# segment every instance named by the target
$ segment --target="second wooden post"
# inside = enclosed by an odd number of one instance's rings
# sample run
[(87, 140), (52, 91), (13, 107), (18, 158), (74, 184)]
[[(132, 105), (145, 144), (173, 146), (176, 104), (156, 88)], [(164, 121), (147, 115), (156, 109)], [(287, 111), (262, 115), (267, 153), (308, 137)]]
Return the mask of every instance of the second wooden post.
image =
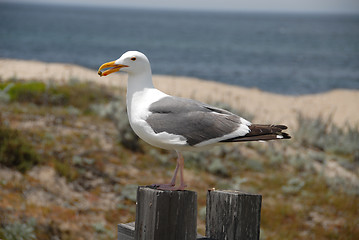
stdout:
[(261, 206), (262, 196), (257, 194), (250, 194), (232, 190), (209, 190), (207, 194), (206, 225), (206, 236), (212, 239), (221, 240), (255, 240), (259, 239), (260, 229), (260, 224)]

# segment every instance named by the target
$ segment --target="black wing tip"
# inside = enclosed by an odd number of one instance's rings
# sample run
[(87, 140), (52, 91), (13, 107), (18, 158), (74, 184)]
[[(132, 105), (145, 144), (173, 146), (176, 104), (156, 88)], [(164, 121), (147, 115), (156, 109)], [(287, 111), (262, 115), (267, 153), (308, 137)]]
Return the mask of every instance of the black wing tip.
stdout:
[(282, 131), (287, 129), (289, 128), (285, 125), (269, 125), (253, 124), (250, 132), (244, 136), (240, 136), (220, 141), (223, 142), (235, 142), (256, 141), (263, 141), (276, 140), (291, 139), (291, 136), (287, 133)]
[(280, 136), (284, 137), (281, 139), (291, 139), (291, 137), (288, 133), (282, 132), (281, 131)]
[(289, 128), (285, 125), (275, 125), (273, 126), (282, 130), (285, 130)]
[(291, 139), (291, 137), (288, 133), (284, 132), (281, 131), (285, 130), (289, 128), (285, 125), (276, 125), (274, 126), (280, 129), (280, 134), (283, 138), (284, 139)]

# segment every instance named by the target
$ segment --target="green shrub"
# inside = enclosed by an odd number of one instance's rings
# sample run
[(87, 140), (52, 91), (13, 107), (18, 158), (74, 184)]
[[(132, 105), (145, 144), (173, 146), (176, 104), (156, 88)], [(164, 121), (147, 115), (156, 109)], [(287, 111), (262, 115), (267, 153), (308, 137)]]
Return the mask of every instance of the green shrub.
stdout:
[(262, 163), (256, 159), (255, 159), (250, 158), (246, 159), (244, 163), (246, 167), (250, 170), (260, 172), (264, 171), (264, 168)]
[(41, 162), (41, 160), (39, 156), (33, 148), (21, 135), (19, 131), (12, 129), (8, 127), (3, 123), (0, 114), (0, 164), (10, 168), (16, 169), (21, 172), (25, 172)]
[(76, 168), (73, 167), (69, 161), (66, 161), (54, 160), (54, 167), (56, 171), (60, 176), (65, 177), (68, 182), (71, 182), (75, 180), (79, 177), (79, 174)]
[(216, 175), (224, 177), (229, 177), (229, 171), (223, 163), (222, 159), (216, 158), (211, 161), (211, 162), (207, 167), (208, 172), (209, 172)]
[(114, 237), (114, 236), (113, 232), (107, 229), (104, 223), (100, 222), (99, 222), (92, 224), (94, 231), (95, 229), (95, 239), (113, 239)]
[[(74, 83), (70, 85), (47, 85), (42, 82), (7, 82), (5, 83), (1, 83), (0, 87), (2, 95), (2, 99), (6, 100), (8, 96), (11, 101), (29, 103), (33, 103), (37, 105), (69, 106), (73, 106), (82, 110), (87, 110), (91, 104), (95, 103), (108, 102), (113, 96), (106, 90), (95, 85), (92, 85), (88, 83)], [(6, 89), (7, 86), (10, 89)]]
[(326, 120), (321, 117), (315, 119), (305, 118), (300, 114), (298, 117), (298, 128), (294, 135), (296, 140), (298, 140), (301, 145), (305, 147), (310, 147), (318, 149), (323, 151), (330, 152), (338, 154), (351, 155), (354, 157), (357, 152), (359, 152), (359, 129), (354, 127), (347, 126), (343, 128), (340, 128), (333, 123), (330, 117)]
[(44, 94), (46, 90), (46, 86), (44, 83), (38, 82), (17, 82), (12, 86), (8, 92), (10, 96), (10, 100), (14, 101), (23, 102), (31, 102), (36, 104), (40, 104), (43, 102)]
[(70, 105), (83, 110), (86, 110), (90, 108), (91, 104), (108, 102), (112, 99), (112, 95), (105, 89), (100, 87), (97, 85), (92, 85), (89, 83), (75, 83), (71, 85), (63, 85), (55, 87), (50, 88), (50, 92), (52, 96), (58, 96), (59, 100), (60, 100), (59, 104), (66, 106)]
[(36, 220), (34, 219), (30, 219), (29, 221), (25, 223), (17, 222), (7, 225), (3, 228), (0, 228), (0, 237), (2, 237), (7, 240), (29, 240), (36, 239), (35, 233), (34, 232), (34, 228), (36, 224)]
[(134, 184), (128, 184), (123, 187), (121, 191), (121, 197), (122, 199), (126, 199), (132, 201), (132, 202), (136, 202), (137, 194), (137, 190), (138, 186)]
[(14, 84), (13, 83), (7, 84), (0, 82), (0, 102), (4, 102), (6, 103), (10, 101), (10, 95), (8, 94), (9, 90), (13, 87)]
[(296, 194), (300, 192), (304, 186), (305, 184), (305, 182), (299, 178), (295, 177), (288, 180), (286, 185), (284, 186), (282, 186), (282, 191), (286, 194)]
[(133, 151), (144, 152), (142, 148), (139, 141), (139, 137), (135, 134), (130, 125), (127, 115), (126, 105), (125, 98), (120, 95), (117, 100), (112, 101), (107, 104), (95, 104), (91, 106), (91, 110), (96, 113), (101, 117), (105, 117), (113, 121), (118, 132), (118, 140), (124, 147)]

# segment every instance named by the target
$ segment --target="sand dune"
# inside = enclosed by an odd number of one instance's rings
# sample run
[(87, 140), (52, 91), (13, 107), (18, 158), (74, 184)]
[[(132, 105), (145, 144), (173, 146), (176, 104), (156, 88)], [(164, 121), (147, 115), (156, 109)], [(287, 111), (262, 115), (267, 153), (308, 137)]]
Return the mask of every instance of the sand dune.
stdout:
[[(331, 116), (334, 123), (340, 126), (348, 125), (359, 127), (359, 90), (336, 90), (324, 93), (299, 96), (288, 96), (270, 93), (255, 89), (250, 89), (187, 77), (180, 77), (159, 75), (155, 75), (153, 78), (156, 87), (169, 94), (174, 95), (193, 98), (207, 103), (211, 103), (219, 101), (229, 104), (233, 107), (240, 110), (244, 110), (255, 116), (254, 122), (269, 123), (279, 123), (288, 125), (290, 127), (295, 128), (297, 124), (297, 115), (300, 113), (307, 117), (316, 117), (321, 116), (325, 118)], [(24, 80), (35, 80), (60, 82), (66, 82), (72, 79), (94, 82), (110, 86), (114, 86), (125, 87), (127, 76), (123, 74), (113, 74), (107, 77), (99, 77), (96, 71), (75, 65), (55, 63), (48, 63), (33, 61), (6, 59), (0, 59), (0, 76), (1, 80), (5, 80), (13, 78)]]

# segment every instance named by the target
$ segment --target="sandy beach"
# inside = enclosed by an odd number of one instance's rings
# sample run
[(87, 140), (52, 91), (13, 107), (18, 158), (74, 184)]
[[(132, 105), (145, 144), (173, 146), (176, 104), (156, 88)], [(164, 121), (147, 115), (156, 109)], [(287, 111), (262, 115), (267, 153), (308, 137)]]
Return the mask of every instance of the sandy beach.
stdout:
[[(347, 124), (357, 127), (359, 126), (359, 90), (347, 90), (339, 89), (324, 93), (298, 96), (289, 96), (270, 93), (255, 89), (251, 89), (219, 83), (213, 81), (203, 80), (187, 77), (166, 76), (162, 75), (153, 75), (154, 85), (161, 90), (169, 94), (184, 97), (188, 97), (208, 103), (219, 102), (223, 102), (239, 110), (243, 110), (254, 116), (254, 121), (262, 123), (272, 123), (285, 124), (292, 128), (296, 127), (298, 114), (308, 117), (315, 118), (321, 116), (324, 118), (332, 117), (332, 121), (339, 126), (344, 126)], [(26, 80), (51, 81), (59, 83), (64, 83), (70, 80), (87, 81), (110, 86), (125, 87), (127, 83), (125, 74), (113, 74), (107, 77), (99, 77), (96, 71), (79, 66), (68, 64), (21, 60), (5, 59), (0, 59), (0, 79), (3, 81), (13, 78), (21, 80)]]

